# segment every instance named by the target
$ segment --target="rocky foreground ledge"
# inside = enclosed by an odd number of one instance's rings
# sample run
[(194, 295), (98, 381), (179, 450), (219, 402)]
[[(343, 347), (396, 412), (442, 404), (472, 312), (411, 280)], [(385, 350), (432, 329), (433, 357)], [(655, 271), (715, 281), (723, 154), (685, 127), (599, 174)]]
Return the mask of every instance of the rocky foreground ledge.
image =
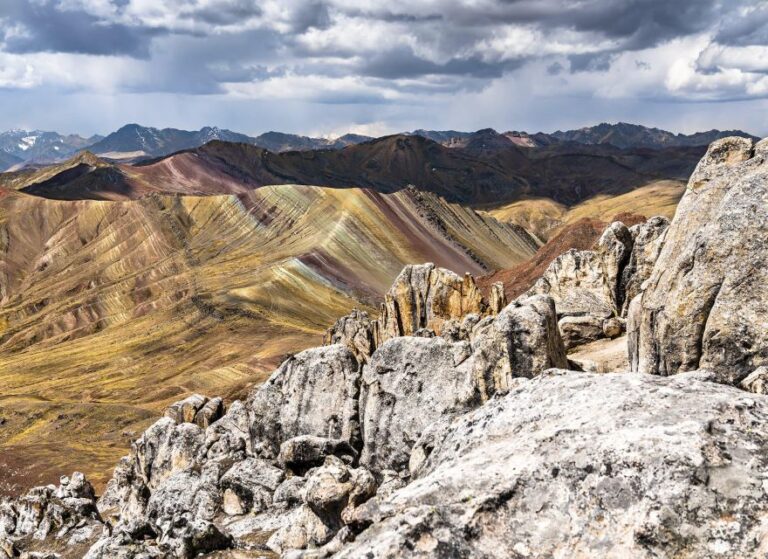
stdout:
[[(764, 266), (757, 266), (768, 254), (768, 143), (729, 138), (714, 143), (698, 168), (672, 224), (658, 218), (630, 229), (613, 223), (592, 251), (572, 251), (557, 259), (527, 295), (508, 304), (497, 287), (486, 302), (471, 279), (428, 265), (406, 268), (388, 294), (379, 320), (354, 311), (328, 332), (328, 345), (293, 355), (242, 403), (195, 395), (175, 404), (134, 443), (100, 498), (80, 473), (0, 504), (0, 557), (187, 558), (235, 549), (258, 556), (369, 558), (626, 557), (768, 557), (768, 395)], [(626, 319), (633, 372), (594, 373), (581, 371), (566, 357), (566, 347), (622, 333)]]

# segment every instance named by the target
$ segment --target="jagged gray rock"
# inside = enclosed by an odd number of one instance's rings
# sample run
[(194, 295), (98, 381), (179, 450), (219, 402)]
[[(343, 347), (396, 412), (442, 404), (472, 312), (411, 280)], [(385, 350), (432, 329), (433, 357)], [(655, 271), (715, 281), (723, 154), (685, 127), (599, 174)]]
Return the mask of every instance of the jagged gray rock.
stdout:
[(364, 369), (361, 401), (364, 441), (361, 463), (376, 471), (387, 469), (403, 470), (407, 465), (411, 448), (423, 430), (431, 423), (447, 413), (463, 411), (480, 404), (482, 400), (477, 393), (478, 386), (473, 377), (470, 342), (451, 343), (441, 338), (398, 337), (385, 342), (374, 354)]
[[(71, 477), (63, 476), (58, 486), (51, 485), (36, 487), (18, 498), (0, 498), (0, 557), (5, 555), (10, 558), (30, 555), (18, 548), (16, 544), (32, 541), (45, 542), (57, 549), (68, 548), (85, 551), (101, 534), (103, 524), (96, 505), (96, 497), (92, 486), (82, 473), (76, 471)], [(44, 557), (51, 554), (41, 552)]]
[(768, 364), (768, 298), (763, 296), (768, 278), (768, 167), (765, 139), (755, 147), (751, 139), (727, 138), (713, 143), (693, 174), (667, 233), (664, 244), (646, 288), (637, 302), (632, 302), (630, 363), (635, 371), (664, 375), (703, 368), (716, 372), (724, 382), (737, 383), (759, 366)]
[(664, 217), (657, 216), (649, 219), (644, 223), (635, 225), (629, 229), (632, 239), (632, 250), (627, 265), (622, 269), (621, 288), (623, 301), (621, 316), (626, 318), (630, 301), (641, 292), (643, 283), (649, 278), (663, 246), (670, 221)]
[(219, 486), (222, 491), (222, 507), (225, 513), (231, 515), (238, 515), (266, 510), (272, 503), (274, 493), (286, 476), (284, 471), (263, 460), (255, 458), (247, 458), (230, 467), (219, 481)]
[(360, 366), (353, 353), (344, 345), (333, 345), (304, 351), (286, 360), (264, 385), (253, 392), (248, 401), (251, 425), (250, 430), (255, 452), (267, 458), (276, 458), (282, 443), (296, 436), (311, 435), (327, 438), (345, 440), (354, 448), (359, 448), (361, 439), (360, 433), (357, 401), (360, 388)]
[(514, 377), (531, 377), (552, 366), (567, 366), (567, 360), (557, 327), (554, 304), (549, 297), (538, 296), (519, 300), (509, 305), (497, 317), (488, 317), (473, 328), (470, 341), (451, 342), (443, 338), (400, 337), (387, 341), (377, 350), (364, 368), (360, 409), (363, 425), (363, 450), (360, 463), (376, 472), (389, 469), (400, 471), (407, 469), (412, 444), (430, 424), (444, 416), (463, 412), (478, 406), (495, 394), (505, 392)]
[(757, 557), (766, 554), (768, 511), (764, 478), (768, 460), (768, 401), (730, 387), (701, 380), (697, 374), (666, 378), (647, 375), (582, 373), (553, 371), (530, 380), (518, 379), (510, 393), (444, 425), (436, 426), (415, 445), (426, 458), (414, 472), (415, 481), (384, 499), (374, 498), (355, 510), (355, 522), (370, 526), (335, 556), (341, 559), (365, 557), (376, 559), (401, 557), (405, 549), (411, 557), (671, 557)]
[(491, 285), (489, 306), (490, 310), (493, 314), (497, 314), (503, 310), (507, 306), (508, 302), (506, 296), (503, 283), (499, 282), (496, 282)]
[(375, 494), (377, 486), (373, 474), (362, 468), (351, 468), (337, 457), (329, 455), (322, 466), (311, 471), (302, 490), (303, 504), (294, 510), (283, 526), (270, 537), (268, 546), (278, 554), (287, 549), (299, 549), (322, 546), (332, 539), (352, 515), (352, 511)]
[(595, 250), (583, 251), (572, 249), (555, 259), (528, 293), (533, 294), (545, 294), (554, 298), (559, 317), (590, 315), (603, 318), (619, 315), (618, 311), (621, 307), (621, 275), (632, 250), (632, 236), (628, 229), (620, 222), (614, 222), (604, 232), (596, 244)]
[(350, 314), (340, 318), (332, 327), (327, 330), (324, 339), (324, 345), (332, 345), (339, 344), (346, 345), (356, 356), (362, 362), (367, 362), (377, 347), (377, 342), (380, 338), (379, 329), (379, 323), (375, 320), (371, 320), (366, 312), (354, 309)]
[[(528, 294), (548, 294), (555, 300), (562, 335), (568, 349), (605, 337), (615, 337), (621, 334), (622, 324), (614, 320), (626, 317), (631, 299), (640, 292), (643, 284), (649, 277), (663, 245), (669, 221), (662, 217), (655, 217), (628, 230), (621, 222), (614, 222), (605, 230), (595, 245), (594, 250), (583, 251), (571, 250), (554, 260), (544, 274), (530, 290)], [(606, 327), (601, 335), (598, 325), (601, 321)]]
[(490, 395), (506, 392), (516, 377), (532, 377), (551, 367), (567, 367), (567, 357), (557, 325), (557, 319), (554, 301), (549, 296), (522, 297), (511, 303), (496, 317), (488, 317), (476, 324), (471, 333), (474, 377), (478, 385), (477, 392), (482, 399)]

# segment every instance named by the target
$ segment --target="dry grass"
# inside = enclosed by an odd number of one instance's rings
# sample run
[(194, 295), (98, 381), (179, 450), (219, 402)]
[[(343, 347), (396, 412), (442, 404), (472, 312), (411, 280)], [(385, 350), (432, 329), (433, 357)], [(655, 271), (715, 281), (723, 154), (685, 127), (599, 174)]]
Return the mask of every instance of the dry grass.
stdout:
[(320, 343), (323, 330), (355, 306), (374, 312), (377, 300), (405, 264), (432, 261), (460, 272), (482, 273), (481, 261), (490, 268), (511, 266), (528, 258), (536, 248), (514, 228), (435, 198), (417, 199), (408, 191), (386, 196), (357, 189), (336, 190), (312, 187), (274, 186), (241, 196), (181, 197), (155, 196), (131, 202), (53, 201), (8, 191), (0, 199), (0, 414), (0, 466), (7, 491), (53, 480), (76, 469), (85, 472), (102, 486), (118, 458), (164, 406), (192, 392), (239, 397), (264, 380), (286, 355)]
[(593, 219), (601, 221), (608, 221), (617, 214), (628, 213), (649, 217), (660, 215), (671, 218), (685, 189), (685, 183), (681, 181), (663, 180), (653, 182), (620, 195), (599, 195), (588, 199), (570, 208), (547, 198), (528, 199), (491, 208), (484, 208), (488, 213), (501, 221), (519, 224), (543, 239), (550, 239), (565, 227), (582, 219)]

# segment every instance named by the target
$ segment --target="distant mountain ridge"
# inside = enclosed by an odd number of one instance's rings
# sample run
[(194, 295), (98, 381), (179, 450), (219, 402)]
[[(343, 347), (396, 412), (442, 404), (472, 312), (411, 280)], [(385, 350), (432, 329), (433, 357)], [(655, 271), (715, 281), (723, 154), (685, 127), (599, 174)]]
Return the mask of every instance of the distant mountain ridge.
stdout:
[(650, 128), (639, 125), (620, 122), (616, 124), (602, 123), (598, 125), (569, 131), (557, 131), (551, 134), (538, 133), (532, 137), (536, 139), (552, 139), (562, 142), (574, 142), (588, 145), (599, 144), (610, 144), (620, 148), (651, 148), (656, 149), (668, 147), (685, 147), (707, 145), (720, 138), (731, 136), (740, 136), (756, 139), (756, 137), (740, 130), (712, 130), (690, 134), (677, 134), (657, 128)]
[[(21, 163), (54, 163), (66, 160), (84, 148), (100, 156), (118, 160), (136, 160), (161, 157), (185, 150), (194, 149), (216, 140), (253, 145), (277, 153), (293, 151), (336, 150), (381, 138), (350, 133), (336, 138), (321, 138), (271, 131), (255, 137), (225, 129), (207, 126), (195, 131), (167, 128), (161, 129), (129, 123), (105, 137), (97, 136), (89, 138), (73, 135), (66, 136), (53, 132), (14, 130), (0, 134), (0, 172)], [(490, 128), (469, 132), (453, 130), (431, 130), (419, 129), (401, 135), (427, 138), (447, 148), (461, 148), (476, 153), (517, 147), (536, 148), (565, 144), (588, 146), (611, 146), (623, 149), (658, 149), (705, 146), (717, 139), (727, 136), (755, 137), (740, 130), (719, 131), (713, 130), (686, 135), (622, 122), (614, 124), (605, 123), (575, 130), (530, 134), (523, 131), (508, 131), (500, 133)]]
[(615, 124), (605, 123), (579, 129), (549, 133), (539, 132), (532, 134), (521, 131), (509, 131), (500, 133), (490, 128), (482, 129), (475, 132), (417, 130), (409, 134), (425, 137), (448, 147), (472, 147), (514, 145), (525, 147), (543, 147), (555, 144), (570, 143), (585, 145), (609, 145), (623, 149), (647, 148), (652, 149), (662, 149), (676, 147), (689, 147), (706, 146), (718, 139), (729, 136), (738, 136), (757, 139), (757, 137), (740, 130), (721, 131), (716, 129), (687, 135), (639, 125), (620, 122)]
[(98, 155), (113, 155), (120, 159), (120, 154), (142, 154), (148, 156), (159, 156), (187, 149), (191, 149), (215, 140), (244, 143), (251, 143), (252, 138), (246, 135), (214, 127), (205, 127), (197, 131), (189, 131), (170, 128), (160, 129), (133, 124), (128, 124), (92, 145), (88, 146), (88, 150)]
[(556, 144), (535, 149), (521, 147), (505, 136), (488, 130), (468, 138), (463, 147), (449, 147), (420, 136), (394, 135), (347, 147), (343, 150), (327, 149), (312, 152), (286, 151), (278, 153), (244, 143), (213, 141), (201, 147), (129, 165), (107, 162), (73, 160), (35, 172), (31, 170), (0, 175), (0, 186), (53, 199), (137, 199), (156, 193), (191, 195), (242, 194), (267, 185), (284, 184), (316, 185), (343, 188), (362, 187), (385, 193), (397, 192), (411, 185), (454, 202), (472, 205), (491, 205), (533, 197), (545, 197), (569, 206), (597, 194), (620, 194), (658, 180), (683, 180), (689, 176), (705, 147), (685, 147), (660, 150), (622, 150), (610, 144), (593, 146), (570, 143)]
[(7, 166), (26, 161), (46, 163), (59, 161), (70, 157), (79, 151), (101, 140), (101, 136), (94, 136), (86, 138), (74, 134), (64, 135), (54, 132), (36, 130), (32, 131), (16, 129), (0, 133), (0, 164), (7, 164)]

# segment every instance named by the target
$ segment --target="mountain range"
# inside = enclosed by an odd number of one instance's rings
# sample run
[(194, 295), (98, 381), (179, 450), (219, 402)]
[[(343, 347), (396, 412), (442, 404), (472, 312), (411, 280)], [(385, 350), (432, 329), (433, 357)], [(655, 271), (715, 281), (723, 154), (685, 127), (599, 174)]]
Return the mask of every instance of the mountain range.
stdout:
[(44, 163), (58, 161), (70, 157), (79, 151), (89, 147), (100, 141), (102, 137), (97, 135), (87, 138), (72, 134), (68, 135), (63, 135), (56, 132), (49, 132), (37, 130), (31, 131), (14, 129), (0, 134), (0, 169), (7, 168), (13, 165), (27, 161)]
[(270, 184), (298, 184), (343, 188), (362, 187), (385, 193), (397, 192), (411, 185), (420, 190), (434, 193), (451, 201), (476, 206), (496, 205), (528, 198), (546, 198), (570, 206), (597, 194), (620, 194), (659, 180), (685, 180), (702, 154), (703, 147), (680, 147), (652, 150), (645, 148), (623, 150), (608, 144), (590, 146), (572, 143), (556, 144), (535, 149), (521, 148), (492, 131), (481, 131), (460, 147), (451, 148), (421, 136), (395, 135), (349, 146), (342, 150), (292, 151), (276, 153), (252, 145), (214, 140), (203, 146), (135, 164), (115, 163), (86, 153), (59, 165), (0, 175), (0, 185), (47, 198), (121, 200), (141, 198), (154, 193), (195, 195), (240, 194)]
[[(53, 132), (14, 130), (0, 134), (0, 171), (24, 163), (29, 164), (59, 162), (84, 149), (105, 157), (117, 160), (137, 160), (163, 156), (183, 150), (193, 149), (215, 140), (250, 144), (274, 152), (328, 150), (335, 150), (370, 141), (375, 138), (356, 134), (347, 134), (334, 139), (303, 136), (278, 132), (268, 132), (255, 137), (215, 127), (205, 127), (197, 131), (188, 131), (171, 128), (159, 129), (129, 123), (105, 137), (97, 136), (86, 138), (75, 135), (63, 135)], [(713, 130), (687, 135), (626, 123), (604, 124), (562, 132), (529, 134), (525, 132), (511, 131), (499, 133), (492, 129), (485, 129), (474, 132), (418, 130), (401, 134), (427, 138), (449, 148), (473, 148), (515, 146), (527, 148), (539, 148), (556, 144), (609, 145), (624, 149), (646, 148), (653, 149), (704, 146), (723, 136), (751, 136), (741, 130), (723, 131)]]
[[(472, 133), (401, 134), (363, 141), (352, 136), (343, 149), (282, 150), (294, 140), (287, 135), (267, 134), (272, 150), (241, 141), (240, 135), (211, 128), (194, 133), (160, 131), (128, 126), (120, 134), (95, 141), (101, 157), (87, 150), (54, 164), (31, 164), (0, 175), (0, 386), (1, 400), (0, 471), (8, 472), (0, 481), (17, 488), (54, 480), (54, 473), (82, 468), (102, 486), (110, 467), (135, 437), (168, 404), (191, 392), (215, 392), (241, 398), (286, 356), (316, 343), (335, 318), (356, 308), (375, 314), (385, 291), (404, 265), (425, 262), (488, 278), (480, 288), (501, 278), (511, 294), (528, 288), (553, 257), (571, 247), (587, 248), (601, 229), (581, 219), (596, 218), (604, 225), (620, 212), (671, 215), (685, 189), (683, 183), (707, 148), (698, 146), (620, 148), (608, 143), (553, 142), (529, 147), (529, 136), (485, 129)], [(168, 155), (121, 157), (138, 145), (143, 153), (177, 150)]]

